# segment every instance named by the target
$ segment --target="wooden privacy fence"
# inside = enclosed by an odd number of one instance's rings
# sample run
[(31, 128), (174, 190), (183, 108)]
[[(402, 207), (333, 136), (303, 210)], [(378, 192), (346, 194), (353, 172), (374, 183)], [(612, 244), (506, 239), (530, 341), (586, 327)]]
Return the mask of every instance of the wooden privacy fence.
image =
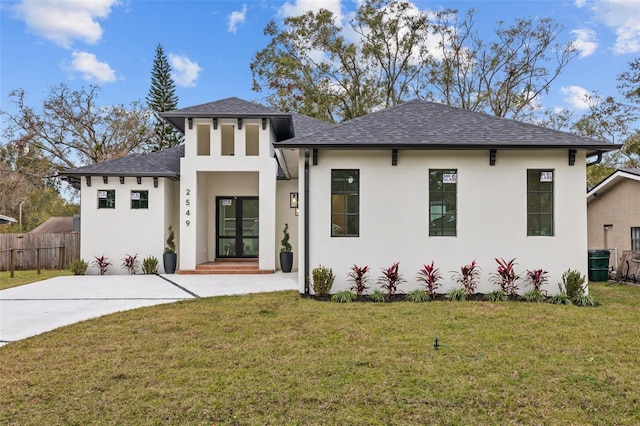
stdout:
[(66, 269), (74, 261), (80, 258), (80, 233), (66, 233), (64, 234), (0, 234), (0, 271), (17, 270), (56, 269)]

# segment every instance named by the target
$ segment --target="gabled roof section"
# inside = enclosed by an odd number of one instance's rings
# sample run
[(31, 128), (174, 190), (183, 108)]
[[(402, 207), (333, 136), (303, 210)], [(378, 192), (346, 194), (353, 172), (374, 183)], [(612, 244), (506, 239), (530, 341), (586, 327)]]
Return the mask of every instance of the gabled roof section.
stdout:
[(590, 155), (617, 149), (621, 146), (513, 120), (491, 116), (486, 114), (421, 100), (413, 100), (399, 105), (350, 120), (336, 125), (331, 128), (305, 136), (299, 136), (277, 143), (276, 146), (281, 148), (384, 149), (473, 149), (484, 148), (507, 149), (542, 148), (565, 148), (586, 149)]
[(640, 182), (640, 168), (624, 168), (617, 170), (595, 186), (587, 191), (587, 202), (590, 202), (616, 185), (620, 182), (626, 179), (634, 180)]
[(73, 184), (77, 183), (81, 176), (120, 176), (129, 177), (133, 176), (148, 177), (164, 177), (174, 179), (179, 179), (180, 175), (180, 158), (184, 156), (184, 145), (181, 145), (160, 151), (145, 154), (133, 153), (123, 157), (60, 172), (58, 176), (64, 176)]
[(54, 216), (47, 219), (47, 220), (30, 231), (29, 232), (30, 234), (55, 233), (71, 233), (73, 230), (73, 216)]
[(291, 114), (278, 111), (259, 104), (254, 102), (247, 101), (236, 97), (231, 97), (225, 99), (171, 111), (163, 112), (158, 114), (182, 132), (184, 133), (185, 119), (190, 118), (266, 118), (270, 120), (272, 127), (275, 131), (277, 140), (283, 140), (294, 136), (292, 119)]

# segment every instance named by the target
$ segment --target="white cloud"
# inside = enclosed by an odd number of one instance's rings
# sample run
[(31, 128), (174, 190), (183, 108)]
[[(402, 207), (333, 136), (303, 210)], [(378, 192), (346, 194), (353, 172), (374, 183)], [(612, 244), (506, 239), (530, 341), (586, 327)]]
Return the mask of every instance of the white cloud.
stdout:
[(172, 69), (172, 76), (177, 86), (188, 87), (195, 87), (197, 80), (202, 69), (197, 63), (192, 61), (187, 57), (183, 55), (179, 55), (170, 53), (168, 58)]
[(97, 20), (106, 18), (110, 13), (113, 6), (118, 4), (119, 0), (42, 0), (34, 1), (24, 0), (12, 8), (19, 18), (24, 20), (29, 30), (65, 48), (70, 48), (74, 40), (78, 40), (92, 44), (96, 43), (102, 38), (102, 27)]
[(244, 3), (241, 11), (234, 11), (229, 15), (228, 22), (228, 31), (235, 34), (237, 29), (238, 24), (241, 24), (245, 22), (246, 18), (247, 7)]
[(615, 53), (622, 54), (636, 53), (640, 52), (640, 6), (637, 1), (629, 0), (597, 0), (590, 4), (592, 11), (601, 22), (606, 26), (614, 30), (616, 34), (616, 41), (613, 49)]
[(299, 16), (309, 11), (317, 12), (321, 9), (325, 9), (331, 11), (337, 19), (337, 23), (341, 24), (343, 19), (342, 12), (342, 0), (293, 0), (293, 2), (286, 1), (280, 8), (280, 15), (283, 17)]
[(575, 46), (579, 53), (579, 57), (582, 58), (588, 57), (594, 53), (598, 46), (596, 39), (596, 32), (590, 29), (583, 28), (581, 29), (572, 30), (571, 34), (575, 35), (576, 39), (571, 43)]
[(116, 79), (115, 71), (110, 67), (108, 63), (98, 61), (96, 55), (87, 52), (77, 51), (72, 52), (72, 58), (70, 70), (72, 71), (81, 72), (83, 80), (92, 81), (96, 81), (102, 83), (114, 82)]
[(560, 88), (560, 93), (564, 96), (564, 100), (570, 104), (574, 108), (580, 110), (585, 110), (589, 108), (589, 98), (590, 92), (587, 90), (579, 86), (566, 86)]

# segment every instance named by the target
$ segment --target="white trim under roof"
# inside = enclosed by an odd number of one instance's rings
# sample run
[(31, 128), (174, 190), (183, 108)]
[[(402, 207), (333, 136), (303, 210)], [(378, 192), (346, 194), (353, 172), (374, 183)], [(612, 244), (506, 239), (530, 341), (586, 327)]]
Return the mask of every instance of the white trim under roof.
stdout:
[(620, 181), (624, 179), (629, 179), (633, 180), (640, 181), (640, 175), (623, 170), (616, 170), (615, 172), (587, 192), (587, 203), (598, 197), (600, 194), (605, 192), (616, 184)]
[(17, 222), (17, 220), (11, 217), (10, 217), (3, 215), (0, 214), (0, 224), (6, 224), (13, 223)]

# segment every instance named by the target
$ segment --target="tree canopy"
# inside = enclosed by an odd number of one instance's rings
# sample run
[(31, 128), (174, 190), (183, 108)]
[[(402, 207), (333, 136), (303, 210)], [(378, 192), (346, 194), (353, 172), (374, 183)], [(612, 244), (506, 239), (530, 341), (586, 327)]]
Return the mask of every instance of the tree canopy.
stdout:
[(16, 114), (0, 111), (8, 123), (5, 133), (6, 143), (20, 145), (30, 150), (35, 149), (58, 170), (86, 165), (124, 156), (134, 151), (142, 151), (147, 149), (147, 145), (153, 134), (148, 124), (150, 114), (137, 102), (133, 102), (128, 109), (123, 105), (100, 106), (97, 102), (99, 87), (95, 86), (73, 90), (64, 84), (52, 87), (49, 94), (39, 109), (28, 106), (26, 99), (26, 92), (22, 89), (13, 90), (9, 95), (17, 110)]
[(331, 11), (324, 9), (285, 19), (281, 27), (272, 20), (263, 31), (272, 40), (252, 59), (253, 91), (266, 92), (266, 102), (279, 110), (294, 111), (331, 122), (338, 122), (356, 117), (418, 97), (502, 117), (522, 118), (531, 113), (531, 106), (550, 86), (564, 68), (576, 55), (576, 50), (570, 43), (561, 45), (556, 42), (561, 29), (551, 18), (519, 19), (512, 24), (499, 22), (493, 35), (480, 35), (475, 28), (475, 10), (460, 15), (456, 10), (444, 10), (432, 13), (418, 10), (409, 1), (369, 0), (361, 4), (352, 20), (343, 26)]

